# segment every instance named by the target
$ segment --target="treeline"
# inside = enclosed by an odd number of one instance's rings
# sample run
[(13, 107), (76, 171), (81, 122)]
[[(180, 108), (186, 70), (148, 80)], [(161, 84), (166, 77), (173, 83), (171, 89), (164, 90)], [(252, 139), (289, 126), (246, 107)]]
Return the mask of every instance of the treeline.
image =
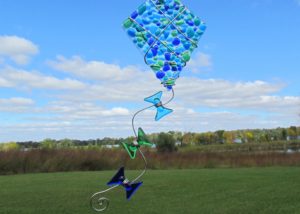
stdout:
[[(131, 160), (126, 152), (122, 150), (100, 149), (80, 149), (37, 149), (24, 152), (16, 150), (6, 151), (0, 151), (0, 175), (46, 172), (88, 171), (109, 170), (114, 170), (124, 165), (128, 169), (143, 169), (143, 162), (138, 156), (135, 160)], [(257, 167), (280, 166), (300, 166), (300, 152), (293, 153), (277, 152), (215, 152), (181, 151), (170, 153), (161, 153), (148, 150), (144, 150), (146, 156), (148, 160), (148, 169), (188, 169), (224, 167), (228, 168), (239, 167)]]
[[(214, 132), (196, 133), (188, 132), (186, 133), (174, 131), (170, 131), (167, 133), (158, 133), (148, 134), (148, 138), (155, 144), (159, 146), (163, 144), (174, 144), (178, 147), (179, 146), (183, 147), (191, 145), (206, 145), (229, 144), (258, 143), (292, 141), (300, 141), (300, 127), (292, 126), (288, 128), (264, 129), (240, 130), (231, 131), (219, 130)], [(106, 137), (101, 139), (80, 140), (64, 139), (60, 140), (48, 139), (38, 142), (31, 141), (23, 142), (12, 142), (4, 144), (0, 144), (0, 150), (21, 149), (25, 150), (39, 148), (44, 149), (81, 147), (88, 148), (102, 147), (111, 148), (120, 145), (121, 142), (132, 142), (135, 137), (119, 138), (110, 138)], [(170, 149), (174, 151), (174, 148)], [(169, 150), (168, 146), (166, 149)]]

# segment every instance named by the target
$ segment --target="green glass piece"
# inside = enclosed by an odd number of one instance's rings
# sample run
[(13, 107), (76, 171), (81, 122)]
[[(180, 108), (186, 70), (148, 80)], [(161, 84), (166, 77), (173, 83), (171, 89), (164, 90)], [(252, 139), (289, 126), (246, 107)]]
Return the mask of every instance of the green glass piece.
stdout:
[(155, 71), (159, 71), (161, 67), (160, 65), (156, 64), (152, 65), (149, 66)]
[(173, 30), (171, 34), (172, 34), (173, 37), (176, 37), (178, 35), (178, 31), (174, 30)]
[(174, 66), (177, 64), (177, 63), (173, 61), (169, 61), (169, 65)]
[(195, 25), (198, 26), (199, 26), (201, 22), (199, 18), (197, 17), (194, 21)]
[(143, 145), (148, 146), (152, 147), (151, 146), (154, 144), (150, 142), (142, 128), (139, 128), (138, 131), (138, 138), (137, 140), (139, 145), (141, 146)]
[(165, 80), (164, 85), (168, 86), (172, 86), (175, 85), (175, 80), (174, 79), (170, 79), (166, 81)]
[(190, 53), (191, 52), (187, 51), (183, 53), (182, 56), (183, 60), (186, 62), (188, 62), (190, 59), (191, 58)]
[(183, 25), (185, 23), (184, 20), (180, 20), (176, 22), (176, 25)]
[(164, 65), (164, 61), (160, 60), (158, 61), (158, 65), (162, 67)]
[(125, 20), (123, 24), (124, 28), (128, 29), (128, 28), (132, 26), (133, 23), (129, 18)]
[(159, 4), (164, 4), (165, 2), (165, 0), (158, 0)]
[(129, 155), (131, 159), (135, 159), (137, 150), (138, 149), (137, 147), (133, 145), (129, 145), (128, 143), (123, 143), (122, 141), (122, 145), (125, 149)]

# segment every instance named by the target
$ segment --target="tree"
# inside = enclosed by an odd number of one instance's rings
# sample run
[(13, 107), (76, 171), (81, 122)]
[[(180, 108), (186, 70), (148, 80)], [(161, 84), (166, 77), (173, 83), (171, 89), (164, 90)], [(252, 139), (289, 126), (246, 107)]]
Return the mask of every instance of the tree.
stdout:
[(41, 143), (41, 147), (44, 149), (54, 149), (56, 146), (56, 141), (52, 139), (46, 138), (48, 139), (44, 139)]
[(189, 132), (187, 133), (185, 133), (182, 138), (182, 143), (183, 145), (187, 145), (190, 144), (190, 146), (193, 142), (193, 134)]
[(222, 130), (219, 130), (215, 132), (216, 138), (217, 143), (221, 143), (220, 144), (224, 143), (225, 139), (224, 141), (224, 132), (226, 131)]
[(297, 139), (297, 128), (294, 126), (290, 126), (292, 127), (288, 128), (287, 133), (288, 131), (288, 135), (291, 140)]
[(156, 145), (158, 152), (171, 152), (176, 151), (175, 140), (172, 135), (171, 135), (167, 133), (163, 133), (163, 132), (159, 134), (158, 137), (156, 144)]
[(69, 148), (73, 146), (73, 141), (69, 139), (65, 138), (67, 139), (64, 139), (59, 141), (59, 146), (62, 148)]
[(288, 134), (286, 129), (282, 129), (281, 134), (281, 140), (287, 140), (287, 136)]
[(15, 142), (8, 142), (10, 143), (6, 143), (1, 145), (1, 149), (0, 150), (9, 151), (13, 150), (17, 150), (20, 149), (20, 145), (19, 145)]
[(251, 131), (247, 131), (245, 134), (246, 139), (248, 143), (250, 143), (254, 141), (254, 135)]
[(225, 143), (230, 144), (234, 143), (235, 137), (234, 133), (232, 132), (226, 131), (226, 133), (225, 131), (223, 135), (225, 142)]

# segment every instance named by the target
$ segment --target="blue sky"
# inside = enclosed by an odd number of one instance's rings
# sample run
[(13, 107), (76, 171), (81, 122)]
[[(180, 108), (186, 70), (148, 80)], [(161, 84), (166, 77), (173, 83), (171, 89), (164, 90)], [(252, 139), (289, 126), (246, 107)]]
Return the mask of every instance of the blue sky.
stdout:
[[(0, 115), (2, 119), (0, 126), (0, 141), (21, 140), (40, 140), (47, 137), (56, 138), (74, 138), (85, 139), (109, 136), (115, 137), (132, 135), (130, 128), (131, 115), (140, 107), (144, 107), (143, 98), (163, 89), (152, 73), (143, 63), (143, 57), (127, 37), (121, 26), (123, 20), (144, 1), (139, 0), (121, 1), (114, 0), (106, 1), (93, 0), (81, 1), (64, 0), (40, 1), (28, 0), (24, 1), (0, 0)], [(202, 131), (222, 129), (229, 130), (243, 128), (269, 128), (299, 124), (300, 98), (300, 51), (299, 37), (300, 33), (300, 0), (182, 0), (187, 7), (207, 22), (208, 27), (190, 64), (182, 73), (182, 78), (178, 80), (175, 90), (177, 97), (170, 107), (176, 111), (159, 123), (153, 122), (154, 111), (150, 111), (141, 116), (139, 123), (149, 132), (157, 132), (169, 130), (192, 131)]]

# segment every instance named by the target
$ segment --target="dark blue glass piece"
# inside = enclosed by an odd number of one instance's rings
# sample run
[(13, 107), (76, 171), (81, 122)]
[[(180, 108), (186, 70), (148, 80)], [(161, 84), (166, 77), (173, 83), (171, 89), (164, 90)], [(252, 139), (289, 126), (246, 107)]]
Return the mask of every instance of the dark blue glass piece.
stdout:
[(169, 71), (171, 69), (169, 64), (165, 64), (167, 65), (164, 65), (163, 70), (164, 71)]
[(165, 53), (165, 59), (169, 61), (170, 59), (171, 61), (171, 54), (169, 53)]
[(158, 49), (153, 48), (151, 49), (153, 56), (157, 56), (158, 50)]
[(131, 18), (133, 19), (136, 19), (138, 15), (138, 13), (139, 12), (135, 11), (131, 14)]
[(128, 201), (134, 194), (142, 184), (144, 182), (139, 182), (137, 183), (133, 183), (126, 186), (125, 185), (126, 193), (126, 197)]
[(156, 73), (156, 77), (159, 79), (162, 79), (165, 75), (165, 73), (160, 71)]
[(125, 167), (121, 167), (118, 171), (113, 177), (113, 178), (106, 184), (110, 186), (113, 185), (121, 185), (125, 179), (124, 168)]

